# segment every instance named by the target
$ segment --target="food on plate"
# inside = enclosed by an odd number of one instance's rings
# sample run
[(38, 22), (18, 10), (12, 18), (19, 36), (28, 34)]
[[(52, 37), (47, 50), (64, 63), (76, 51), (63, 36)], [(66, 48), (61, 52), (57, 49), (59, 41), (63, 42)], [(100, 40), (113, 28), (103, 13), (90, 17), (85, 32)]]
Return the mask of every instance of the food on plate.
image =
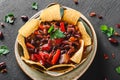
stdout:
[(19, 32), (17, 40), (18, 42), (21, 46), (23, 50), (23, 54), (21, 57), (22, 60), (30, 66), (40, 71), (50, 74), (53, 74), (50, 72), (46, 72), (48, 71), (59, 72), (63, 74), (66, 72), (68, 72), (75, 68), (81, 64), (85, 61), (87, 57), (85, 56), (90, 53), (86, 53), (87, 47), (91, 46), (92, 44), (92, 39), (91, 37), (86, 30), (85, 25), (79, 20), (81, 17), (81, 13), (75, 10), (71, 9), (67, 8), (69, 9), (63, 7), (58, 4), (57, 4), (50, 6), (41, 11), (40, 16), (39, 16), (35, 19), (31, 19), (27, 22), (20, 28), (18, 32)]

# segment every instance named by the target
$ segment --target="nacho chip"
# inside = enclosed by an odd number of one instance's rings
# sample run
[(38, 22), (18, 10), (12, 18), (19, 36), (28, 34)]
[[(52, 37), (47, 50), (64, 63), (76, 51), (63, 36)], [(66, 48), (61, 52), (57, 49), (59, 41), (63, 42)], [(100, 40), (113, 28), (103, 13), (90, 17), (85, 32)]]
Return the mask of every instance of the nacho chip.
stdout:
[(70, 60), (76, 63), (80, 63), (80, 62), (82, 59), (82, 57), (84, 49), (84, 40), (80, 40), (81, 46), (79, 50), (70, 58)]
[(23, 36), (20, 34), (18, 34), (17, 40), (20, 45), (22, 46), (23, 50), (24, 57), (27, 59), (31, 58), (30, 57), (25, 44), (25, 40)]
[[(62, 70), (60, 71), (64, 70), (60, 68), (63, 68), (65, 69), (66, 66), (66, 69), (71, 68), (69, 67), (75, 68), (75, 65), (71, 64), (58, 64), (60, 65), (55, 65), (51, 67), (50, 67), (46, 70), (57, 71), (59, 71)], [(60, 70), (58, 70), (58, 69), (59, 69)]]
[(39, 63), (41, 62), (36, 62), (29, 60), (25, 59), (27, 58), (21, 57), (22, 60), (26, 62), (26, 63), (32, 67), (40, 70), (41, 71), (47, 70), (46, 69), (44, 66)]
[(36, 30), (38, 29), (40, 22), (38, 19), (32, 19), (26, 23), (19, 29), (19, 33), (25, 37), (29, 37), (27, 36), (31, 35), (31, 33), (32, 33)]
[(66, 9), (68, 10), (64, 10), (64, 14), (62, 20), (74, 25), (76, 25), (78, 21), (78, 20), (80, 17), (80, 12), (77, 11), (72, 9)]
[(50, 21), (57, 20), (61, 20), (60, 9), (60, 5), (58, 4), (51, 6), (43, 10), (40, 15), (40, 19), (43, 21)]
[(91, 39), (87, 32), (86, 31), (86, 30), (82, 22), (78, 22), (78, 24), (77, 24), (80, 32), (85, 43), (85, 46), (87, 46), (91, 45)]

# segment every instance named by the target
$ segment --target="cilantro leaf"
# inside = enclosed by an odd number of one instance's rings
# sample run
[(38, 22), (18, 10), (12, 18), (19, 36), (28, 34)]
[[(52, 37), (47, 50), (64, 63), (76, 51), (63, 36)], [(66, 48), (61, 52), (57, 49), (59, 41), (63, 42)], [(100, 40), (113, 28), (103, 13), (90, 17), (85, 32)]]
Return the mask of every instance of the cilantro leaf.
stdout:
[(8, 47), (6, 46), (0, 46), (0, 55), (4, 55), (9, 53)]
[(12, 24), (13, 24), (15, 20), (14, 15), (15, 14), (10, 13), (6, 15), (5, 18), (5, 22)]
[(108, 25), (101, 25), (100, 28), (103, 33), (108, 37), (110, 37), (114, 34), (115, 30), (111, 27), (106, 26)]
[(50, 33), (50, 38), (53, 39), (60, 38), (64, 38), (65, 36), (63, 32), (62, 32), (58, 29), (56, 29), (56, 30)]
[(48, 33), (50, 33), (54, 30), (54, 26), (52, 26), (48, 29)]
[(38, 9), (38, 3), (34, 2), (32, 4), (32, 8), (36, 10)]
[(120, 66), (117, 66), (119, 67), (115, 67), (117, 68), (115, 69), (118, 74), (120, 74)]

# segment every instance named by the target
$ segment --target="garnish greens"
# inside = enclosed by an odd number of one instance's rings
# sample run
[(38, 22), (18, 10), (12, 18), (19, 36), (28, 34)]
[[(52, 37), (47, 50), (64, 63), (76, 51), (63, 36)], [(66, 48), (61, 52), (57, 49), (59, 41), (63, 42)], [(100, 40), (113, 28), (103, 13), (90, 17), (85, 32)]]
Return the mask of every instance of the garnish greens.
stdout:
[(103, 33), (108, 37), (110, 37), (114, 34), (115, 30), (111, 27), (106, 26), (108, 25), (101, 25), (100, 28)]
[(10, 23), (10, 24), (14, 23), (15, 17), (14, 19), (14, 14), (10, 13), (9, 14), (5, 16), (5, 22)]
[(54, 26), (52, 26), (48, 29), (48, 33), (50, 33), (50, 38), (53, 39), (60, 38), (64, 38), (65, 36), (63, 32), (58, 29), (54, 29)]
[(32, 8), (36, 10), (38, 9), (38, 3), (34, 2), (32, 4)]
[(51, 26), (48, 31), (48, 33), (50, 33), (54, 30), (54, 26)]
[(120, 74), (120, 66), (117, 66), (119, 67), (115, 67), (117, 68), (115, 69), (118, 74)]
[(4, 46), (0, 46), (0, 55), (4, 55), (9, 53), (8, 47), (3, 45)]

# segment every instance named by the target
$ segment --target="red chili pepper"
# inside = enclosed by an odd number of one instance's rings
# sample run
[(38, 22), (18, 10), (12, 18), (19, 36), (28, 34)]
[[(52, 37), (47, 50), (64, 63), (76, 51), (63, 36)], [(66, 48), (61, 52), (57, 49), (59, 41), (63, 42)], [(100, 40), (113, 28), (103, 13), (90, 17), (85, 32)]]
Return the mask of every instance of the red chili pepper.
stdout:
[(61, 52), (60, 48), (59, 50), (58, 48), (54, 56), (53, 57), (52, 61), (51, 62), (53, 65), (56, 64), (56, 63), (58, 60), (60, 56)]
[(26, 44), (27, 47), (34, 49), (36, 47), (34, 46), (28, 42)]
[(61, 22), (60, 25), (60, 30), (63, 32), (67, 31), (65, 29), (64, 22)]

